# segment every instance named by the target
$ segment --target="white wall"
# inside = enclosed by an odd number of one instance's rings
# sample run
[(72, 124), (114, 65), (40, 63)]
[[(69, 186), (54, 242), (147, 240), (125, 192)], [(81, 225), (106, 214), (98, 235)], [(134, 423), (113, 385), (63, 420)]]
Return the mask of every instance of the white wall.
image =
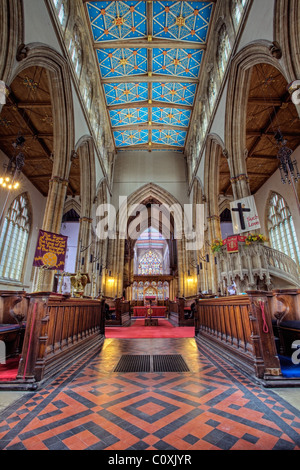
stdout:
[[(21, 184), (20, 189), (15, 192), (12, 192), (9, 197), (5, 206), (7, 192), (1, 189), (0, 190), (0, 211), (4, 210), (4, 214), (6, 214), (13, 200), (20, 194), (27, 192), (29, 195), (29, 199), (31, 204), (32, 216), (31, 232), (27, 252), (26, 265), (24, 269), (24, 273), (23, 284), (9, 283), (5, 283), (0, 282), (0, 288), (8, 290), (20, 290), (21, 287), (30, 292), (31, 286), (32, 267), (39, 231), (42, 227), (44, 214), (46, 203), (46, 199), (29, 181), (23, 174), (20, 179)], [(8, 159), (0, 149), (0, 173), (2, 173), (3, 165)]]
[(119, 196), (129, 196), (138, 189), (149, 183), (154, 183), (170, 193), (182, 204), (189, 204), (189, 200), (187, 192), (187, 183), (186, 164), (184, 156), (179, 153), (166, 151), (152, 152), (142, 151), (138, 152), (132, 151), (119, 152), (116, 159), (114, 178), (112, 204), (118, 209), (119, 205)]
[(238, 46), (237, 53), (244, 47), (248, 44), (254, 41), (261, 40), (267, 40), (273, 43), (274, 37), (274, 18), (275, 0), (254, 0), (250, 10), (250, 12)]
[[(260, 232), (268, 235), (268, 232), (265, 219), (267, 202), (271, 191), (277, 192), (279, 194), (285, 199), (290, 209), (293, 219), (298, 240), (299, 245), (300, 247), (300, 218), (295, 196), (291, 185), (282, 183), (279, 170), (278, 169), (260, 189), (255, 195), (255, 199), (260, 220), (261, 226)], [(298, 167), (300, 168), (300, 145), (292, 155), (292, 161), (296, 158), (298, 163)], [(299, 190), (300, 180), (297, 184)]]
[(58, 40), (52, 25), (52, 22), (45, 3), (44, 0), (23, 0), (24, 8), (24, 36), (25, 34), (24, 43), (27, 44), (34, 43), (34, 42), (47, 44), (48, 46), (52, 47), (61, 53), (61, 48)]

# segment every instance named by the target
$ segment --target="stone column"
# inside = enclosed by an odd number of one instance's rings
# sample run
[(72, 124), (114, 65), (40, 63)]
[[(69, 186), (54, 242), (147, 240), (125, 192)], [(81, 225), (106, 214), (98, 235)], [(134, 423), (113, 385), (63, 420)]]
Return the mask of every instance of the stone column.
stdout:
[(92, 219), (87, 217), (80, 217), (80, 226), (78, 240), (77, 263), (77, 270), (79, 270), (83, 273), (88, 273), (89, 268), (90, 254), (91, 232), (92, 223)]
[[(211, 215), (213, 216), (208, 217), (208, 224), (209, 238), (212, 243), (216, 239), (221, 239), (222, 237), (221, 233), (220, 216), (216, 215)], [(210, 287), (214, 293), (218, 293), (218, 269), (215, 263), (215, 257), (213, 253), (209, 253), (210, 261), (210, 277), (211, 283)]]
[[(50, 180), (49, 187), (49, 191), (47, 201), (42, 230), (58, 234), (61, 232), (61, 225), (65, 200), (67, 192), (68, 180), (55, 176)], [(36, 291), (37, 287), (41, 291), (48, 292), (52, 292), (55, 271), (51, 271), (36, 269), (33, 285), (33, 291)]]

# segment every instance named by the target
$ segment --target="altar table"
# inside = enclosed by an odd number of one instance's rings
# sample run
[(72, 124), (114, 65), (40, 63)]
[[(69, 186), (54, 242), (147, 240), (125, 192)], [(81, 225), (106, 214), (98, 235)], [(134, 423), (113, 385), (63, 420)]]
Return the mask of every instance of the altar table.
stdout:
[[(147, 315), (148, 309), (151, 307), (147, 306), (142, 306), (144, 307), (134, 307), (133, 310), (133, 316), (136, 317), (146, 317)], [(166, 315), (166, 307), (151, 306), (152, 312), (152, 317), (165, 317)]]

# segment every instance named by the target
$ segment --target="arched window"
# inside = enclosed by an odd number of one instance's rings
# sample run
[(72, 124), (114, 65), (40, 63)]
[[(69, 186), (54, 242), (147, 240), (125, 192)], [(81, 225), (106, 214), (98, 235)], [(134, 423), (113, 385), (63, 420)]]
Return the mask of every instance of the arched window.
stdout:
[(139, 265), (138, 272), (139, 275), (158, 275), (163, 273), (162, 264), (162, 262), (156, 254), (151, 251), (148, 251), (142, 258)]
[(268, 224), (269, 236), (272, 247), (287, 254), (298, 264), (300, 264), (300, 252), (292, 216), (284, 198), (277, 193), (273, 193), (270, 198), (268, 212)]
[(218, 47), (217, 52), (217, 60), (221, 79), (222, 78), (223, 78), (228, 62), (230, 56), (231, 48), (228, 34), (225, 25), (223, 25), (220, 30), (219, 35)]
[(75, 71), (79, 78), (80, 74), (82, 66), (82, 45), (81, 40), (80, 33), (77, 27), (75, 27), (73, 36), (70, 41), (69, 50), (72, 61), (74, 65)]
[(214, 71), (212, 70), (209, 75), (207, 91), (208, 93), (208, 98), (210, 109), (210, 111), (212, 111), (216, 100), (217, 94), (217, 87), (214, 75)]
[(53, 0), (54, 5), (56, 9), (59, 21), (62, 27), (65, 28), (67, 21), (67, 16), (68, 18), (67, 12), (68, 10), (67, 5), (67, 1), (65, 0)]
[(26, 194), (22, 194), (14, 200), (10, 207), (4, 222), (0, 237), (0, 278), (7, 280), (17, 281), (21, 281), (24, 261), (29, 237), (31, 222), (28, 199)]
[(236, 26), (239, 26), (240, 22), (242, 18), (243, 12), (245, 8), (247, 1), (248, 0), (232, 0), (231, 5), (231, 9), (233, 20)]

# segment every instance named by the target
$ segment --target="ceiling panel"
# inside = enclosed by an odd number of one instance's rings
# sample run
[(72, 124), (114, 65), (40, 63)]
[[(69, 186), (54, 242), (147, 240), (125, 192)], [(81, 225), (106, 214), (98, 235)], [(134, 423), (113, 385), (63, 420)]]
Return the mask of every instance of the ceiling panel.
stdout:
[(116, 150), (126, 147), (143, 150), (162, 149), (184, 150), (188, 130), (197, 93), (202, 65), (214, 6), (214, 2), (180, 1), (84, 1), (94, 46), (111, 126), (115, 142)]

